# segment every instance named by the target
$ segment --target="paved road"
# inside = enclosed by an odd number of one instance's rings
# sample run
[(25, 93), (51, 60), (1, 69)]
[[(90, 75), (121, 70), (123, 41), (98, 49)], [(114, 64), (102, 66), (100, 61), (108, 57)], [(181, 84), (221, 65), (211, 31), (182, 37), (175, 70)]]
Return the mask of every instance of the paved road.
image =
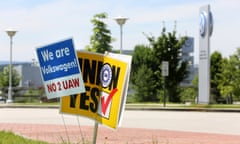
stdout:
[[(139, 128), (156, 129), (175, 130), (179, 131), (202, 132), (210, 133), (227, 134), (240, 135), (240, 113), (234, 113), (212, 112), (197, 112), (163, 111), (125, 111), (124, 114), (122, 125), (121, 127), (128, 128)], [(78, 121), (83, 126), (93, 126), (94, 122), (86, 118), (74, 116), (74, 115), (59, 114), (59, 109), (50, 109), (28, 108), (0, 108), (0, 123), (6, 123), (39, 124), (58, 124), (63, 125), (64, 122), (67, 125), (78, 125)]]

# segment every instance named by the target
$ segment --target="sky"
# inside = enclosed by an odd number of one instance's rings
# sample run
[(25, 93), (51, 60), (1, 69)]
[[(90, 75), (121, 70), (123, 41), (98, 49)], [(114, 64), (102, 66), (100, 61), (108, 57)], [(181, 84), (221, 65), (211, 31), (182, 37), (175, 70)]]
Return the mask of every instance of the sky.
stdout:
[(113, 18), (120, 16), (129, 18), (123, 27), (123, 49), (133, 50), (136, 45), (143, 44), (148, 44), (146, 37), (143, 33), (157, 37), (160, 36), (162, 28), (165, 26), (168, 32), (172, 32), (174, 28), (174, 21), (177, 21), (176, 28), (177, 32), (177, 36), (189, 36), (194, 37), (194, 61), (198, 64), (199, 54), (199, 7), (206, 5), (210, 5), (214, 21), (213, 32), (210, 42), (210, 46), (211, 52), (218, 51), (222, 53), (223, 57), (228, 57), (236, 52), (236, 50), (240, 45), (240, 41), (239, 37), (240, 31), (240, 19), (238, 15), (240, 12), (240, 0), (144, 0), (123, 0), (119, 1), (89, 0), (33, 0), (29, 1), (23, 0), (11, 0), (7, 1), (0, 1), (0, 61), (9, 61), (10, 57), (10, 40), (5, 31), (11, 29), (18, 31), (13, 38), (13, 44), (12, 55), (13, 61), (26, 61), (30, 62), (37, 57), (35, 53), (37, 48), (69, 38), (73, 38), (75, 49), (84, 49), (89, 42), (93, 27), (91, 20), (95, 14), (106, 12), (109, 18), (105, 20), (107, 27), (111, 32), (111, 36), (116, 40), (111, 44), (114, 50), (120, 49), (120, 27)]

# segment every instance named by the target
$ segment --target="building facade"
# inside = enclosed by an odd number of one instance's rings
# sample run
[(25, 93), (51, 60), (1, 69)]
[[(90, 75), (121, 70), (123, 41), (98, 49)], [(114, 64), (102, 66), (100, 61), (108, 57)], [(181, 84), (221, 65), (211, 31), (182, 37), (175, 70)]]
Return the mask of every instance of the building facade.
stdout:
[(192, 37), (187, 37), (187, 39), (182, 47), (182, 53), (180, 54), (182, 54), (181, 58), (182, 56), (182, 61), (188, 61), (188, 68), (189, 74), (187, 78), (180, 84), (183, 86), (191, 86), (192, 84), (192, 80), (194, 79), (196, 72), (196, 68), (194, 66), (194, 38)]
[(14, 70), (15, 68), (16, 70), (19, 74), (21, 78), (19, 85), (19, 87), (42, 87), (43, 85), (43, 84), (39, 68), (39, 66), (34, 65), (30, 63), (28, 64), (23, 64), (14, 66)]

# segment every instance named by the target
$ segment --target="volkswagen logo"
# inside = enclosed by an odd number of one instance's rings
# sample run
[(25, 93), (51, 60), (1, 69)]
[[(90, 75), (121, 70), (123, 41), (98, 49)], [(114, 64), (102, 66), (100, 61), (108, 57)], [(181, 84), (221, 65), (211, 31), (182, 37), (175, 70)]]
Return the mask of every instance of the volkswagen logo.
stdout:
[(207, 25), (206, 17), (206, 13), (205, 12), (201, 12), (200, 15), (200, 34), (203, 38), (205, 36), (206, 30), (206, 23)]

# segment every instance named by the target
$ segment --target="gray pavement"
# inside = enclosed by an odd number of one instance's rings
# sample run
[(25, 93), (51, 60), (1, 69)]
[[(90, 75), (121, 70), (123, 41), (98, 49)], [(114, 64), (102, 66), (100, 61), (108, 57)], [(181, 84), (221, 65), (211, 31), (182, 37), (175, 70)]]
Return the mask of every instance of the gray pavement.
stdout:
[[(152, 111), (146, 110), (142, 111), (136, 110), (128, 110), (124, 112), (123, 119), (121, 127), (126, 128), (135, 128), (158, 129), (169, 130), (182, 131), (195, 132), (214, 133), (221, 134), (240, 135), (240, 124), (239, 126), (240, 118), (240, 113), (236, 112), (208, 112), (186, 111)], [(79, 122), (83, 126), (94, 126), (94, 121), (84, 117), (72, 115), (60, 114), (58, 109), (54, 108), (46, 109), (48, 108), (0, 108), (0, 123), (9, 123), (32, 124), (48, 124), (63, 125), (64, 123), (67, 125), (78, 125)]]

